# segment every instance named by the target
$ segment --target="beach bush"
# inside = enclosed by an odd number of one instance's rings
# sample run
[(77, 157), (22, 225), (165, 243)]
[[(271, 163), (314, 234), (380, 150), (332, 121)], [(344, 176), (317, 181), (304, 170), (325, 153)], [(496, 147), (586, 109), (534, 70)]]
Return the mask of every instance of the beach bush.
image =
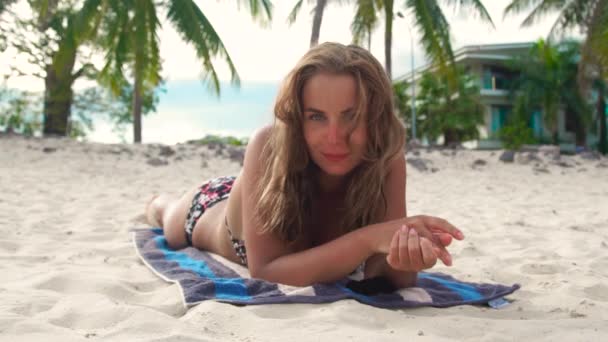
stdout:
[(197, 140), (189, 141), (191, 143), (206, 145), (211, 144), (221, 144), (235, 146), (245, 146), (248, 142), (248, 138), (240, 138), (232, 136), (207, 135), (201, 139)]
[(32, 136), (41, 131), (42, 121), (40, 109), (40, 99), (37, 100), (35, 94), (23, 91), (2, 88), (0, 91), (0, 131), (8, 133), (15, 133)]
[(500, 129), (498, 133), (499, 138), (502, 142), (505, 149), (512, 150), (519, 150), (522, 145), (538, 143), (535, 138), (533, 130), (526, 125), (524, 121), (516, 121)]

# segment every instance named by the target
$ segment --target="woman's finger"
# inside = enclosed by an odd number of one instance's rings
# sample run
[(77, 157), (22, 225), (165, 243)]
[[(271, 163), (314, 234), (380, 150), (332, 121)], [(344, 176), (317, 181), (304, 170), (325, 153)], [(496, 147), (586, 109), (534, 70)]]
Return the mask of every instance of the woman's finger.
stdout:
[(421, 219), (425, 222), (425, 226), (429, 227), (433, 230), (439, 230), (443, 232), (447, 233), (451, 235), (458, 240), (464, 240), (464, 234), (458, 229), (446, 220), (441, 218), (428, 216), (422, 216)]
[(437, 233), (433, 233), (433, 235), (442, 245), (446, 247), (450, 245), (453, 239), (451, 235), (450, 235), (446, 233), (441, 232)]
[(399, 243), (399, 263), (400, 269), (410, 269), (411, 265), (409, 258), (408, 245), (409, 231), (414, 229), (407, 226), (403, 226), (400, 230)]
[[(427, 238), (433, 244), (436, 249), (436, 253), (440, 260), (447, 266), (452, 266), (452, 259), (450, 254), (445, 247), (438, 237), (441, 232), (440, 230), (434, 230), (432, 227), (425, 225), (426, 220), (422, 220), (414, 220), (414, 225), (410, 224), (410, 229), (415, 228), (420, 237)], [(436, 234), (431, 233), (434, 231)]]
[(444, 246), (435, 244), (434, 246), (436, 249), (435, 251), (439, 259), (447, 266), (451, 266), (452, 264), (452, 259), (451, 255)]
[(420, 245), (424, 262), (424, 268), (427, 269), (432, 267), (436, 264), (437, 260), (437, 256), (433, 249), (433, 244), (428, 239), (424, 238), (420, 238)]
[(397, 230), (393, 235), (389, 249), (389, 252), (387, 256), (387, 262), (391, 267), (395, 268), (399, 266), (399, 244), (400, 230)]
[(411, 229), (409, 233), (408, 244), (409, 260), (411, 265), (414, 270), (421, 270), (423, 267), (423, 260), (420, 248), (420, 243), (419, 236), (415, 229)]

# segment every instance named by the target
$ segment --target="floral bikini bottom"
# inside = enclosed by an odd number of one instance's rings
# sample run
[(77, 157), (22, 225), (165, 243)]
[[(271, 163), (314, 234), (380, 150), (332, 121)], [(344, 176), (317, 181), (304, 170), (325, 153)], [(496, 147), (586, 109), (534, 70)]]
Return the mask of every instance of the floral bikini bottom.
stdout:
[[(191, 207), (188, 213), (184, 228), (187, 242), (191, 247), (192, 243), (192, 236), (196, 223), (205, 211), (209, 208), (229, 197), (235, 178), (234, 176), (227, 176), (209, 180), (200, 186), (199, 190), (194, 197), (192, 203)], [(228, 226), (226, 217), (225, 222), (234, 249), (242, 264), (247, 265), (246, 251), (244, 241), (234, 238), (232, 233)]]

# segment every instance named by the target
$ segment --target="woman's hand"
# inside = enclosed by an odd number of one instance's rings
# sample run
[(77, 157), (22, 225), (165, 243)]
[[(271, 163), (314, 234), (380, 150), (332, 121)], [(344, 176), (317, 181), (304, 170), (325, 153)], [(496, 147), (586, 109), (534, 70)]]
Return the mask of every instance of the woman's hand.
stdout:
[(438, 257), (433, 247), (433, 243), (428, 239), (424, 237), (420, 237), (415, 229), (411, 229), (404, 225), (395, 232), (392, 239), (389, 252), (386, 259), (389, 266), (396, 270), (414, 272), (418, 272), (425, 269), (431, 268), (436, 264)]
[[(409, 267), (426, 268), (432, 267), (439, 258), (445, 265), (450, 266), (452, 262), (451, 254), (444, 248), (452, 242), (452, 238), (459, 240), (465, 239), (463, 233), (447, 221), (440, 218), (429, 216), (414, 216), (383, 223), (384, 232), (379, 236), (380, 240), (377, 251), (381, 253), (388, 254), (387, 261), (393, 268), (397, 269), (410, 270)], [(408, 233), (406, 236), (401, 232), (404, 225)], [(416, 232), (415, 236), (410, 235), (409, 230), (413, 230)]]

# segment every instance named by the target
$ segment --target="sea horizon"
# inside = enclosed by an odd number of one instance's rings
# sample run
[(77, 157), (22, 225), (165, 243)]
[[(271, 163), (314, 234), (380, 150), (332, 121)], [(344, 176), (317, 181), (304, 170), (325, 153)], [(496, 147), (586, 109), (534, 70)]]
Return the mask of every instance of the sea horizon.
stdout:
[[(239, 138), (248, 138), (256, 130), (272, 122), (274, 101), (280, 84), (278, 81), (241, 81), (240, 88), (227, 82), (221, 82), (219, 97), (212, 92), (207, 85), (198, 80), (167, 81), (164, 86), (164, 91), (159, 92), (159, 100), (156, 112), (145, 115), (142, 119), (142, 143), (157, 143), (171, 145), (201, 138), (208, 135), (231, 136)], [(129, 143), (133, 141), (133, 130), (132, 125), (127, 125), (124, 135), (112, 131), (113, 125), (107, 119), (93, 118), (93, 129), (86, 136), (85, 140), (90, 142), (105, 143)]]

